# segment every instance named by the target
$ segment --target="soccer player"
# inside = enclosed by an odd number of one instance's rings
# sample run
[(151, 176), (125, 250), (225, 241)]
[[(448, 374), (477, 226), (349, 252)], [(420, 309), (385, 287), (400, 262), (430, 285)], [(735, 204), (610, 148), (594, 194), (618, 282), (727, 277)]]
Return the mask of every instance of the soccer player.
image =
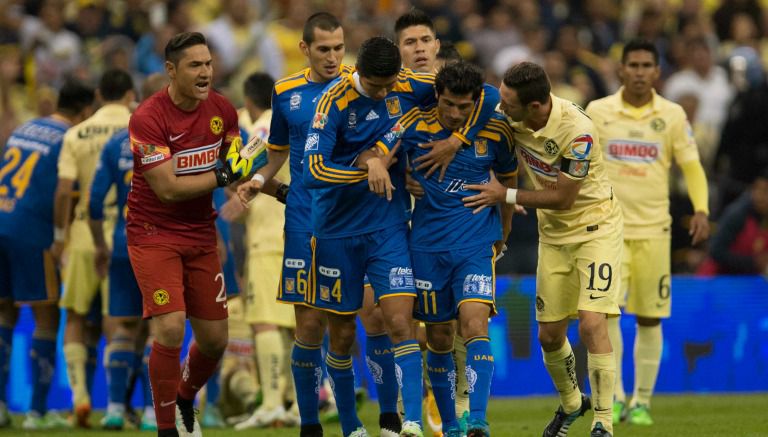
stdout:
[[(416, 318), (427, 323), (427, 367), (442, 421), (443, 436), (464, 436), (458, 423), (455, 402), (456, 370), (452, 354), (454, 345), (454, 320), (458, 319), (466, 336), (469, 361), (466, 366), (467, 378), (473, 383), (468, 387), (470, 410), (466, 435), (478, 437), (490, 435), (486, 414), (493, 368), (493, 361), (488, 334), (488, 317), (494, 314), (494, 269), (495, 255), (510, 231), (513, 205), (504, 206), (501, 221), (498, 208), (489, 208), (476, 215), (463, 206), (462, 198), (468, 194), (464, 185), (488, 181), (491, 169), (509, 187), (516, 187), (517, 164), (513, 150), (513, 133), (503, 116), (497, 114), (484, 126), (471, 146), (462, 148), (448, 167), (445, 181), (424, 177), (424, 171), (415, 171), (412, 176), (424, 187), (426, 194), (414, 204), (410, 243), (416, 288), (418, 292)], [(483, 89), (482, 71), (467, 63), (457, 62), (444, 67), (436, 76), (437, 107), (427, 111), (414, 108), (402, 117), (401, 124), (404, 130), (401, 146), (411, 159), (427, 153), (419, 144), (429, 142), (431, 138), (444, 138), (465, 125)]]
[[(150, 377), (159, 436), (202, 435), (193, 408), (195, 395), (216, 369), (227, 344), (227, 305), (226, 288), (217, 251), (211, 192), (218, 187), (224, 187), (249, 174), (255, 157), (246, 160), (240, 156), (241, 141), (235, 109), (225, 98), (212, 90), (212, 59), (204, 36), (196, 32), (183, 32), (172, 37), (165, 49), (165, 66), (171, 85), (143, 102), (130, 119), (129, 131), (134, 163), (132, 187), (128, 197), (127, 233), (129, 257), (142, 295), (144, 318), (151, 318), (155, 337), (149, 360)], [(185, 322), (188, 317), (196, 338), (180, 371), (179, 362)], [(222, 150), (227, 150), (223, 167), (218, 160)]]
[(420, 9), (413, 9), (398, 18), (395, 24), (395, 32), (403, 66), (417, 72), (428, 73), (437, 73), (436, 62), (437, 54), (441, 46), (440, 40), (436, 36), (433, 20)]
[[(106, 304), (106, 290), (102, 289), (103, 279), (96, 271), (94, 262), (96, 255), (94, 244), (88, 225), (88, 200), (91, 184), (102, 149), (113, 134), (127, 127), (130, 114), (129, 106), (135, 101), (134, 85), (130, 73), (116, 68), (102, 74), (96, 96), (105, 103), (90, 118), (71, 128), (65, 136), (58, 164), (58, 180), (54, 202), (54, 241), (50, 252), (59, 261), (66, 241), (67, 257), (64, 272), (64, 294), (59, 305), (67, 311), (63, 348), (77, 425), (86, 428), (90, 427), (89, 418), (91, 407), (89, 388), (92, 377), (87, 370), (88, 362), (96, 359), (95, 345), (88, 344), (99, 337), (100, 327), (87, 320), (95, 299), (101, 294), (102, 305)], [(116, 211), (111, 207), (107, 214), (107, 234), (114, 228)], [(70, 222), (72, 215), (72, 199), (77, 184), (81, 194), (74, 208), (74, 219)]]
[(586, 110), (595, 123), (605, 158), (606, 171), (621, 203), (625, 225), (621, 288), (619, 302), (628, 313), (637, 315), (637, 331), (634, 350), (635, 386), (631, 402), (627, 404), (621, 374), (623, 343), (618, 318), (608, 319), (608, 329), (616, 360), (616, 380), (613, 422), (625, 419), (634, 424), (649, 425), (653, 423), (649, 410), (661, 358), (663, 341), (661, 319), (670, 317), (670, 267), (670, 240), (671, 218), (669, 211), (668, 177), (672, 159), (679, 165), (684, 176), (694, 211), (690, 224), (690, 234), (694, 245), (709, 237), (707, 181), (690, 126), (682, 107), (656, 94), (653, 85), (660, 77), (659, 55), (652, 41), (634, 40), (624, 46), (620, 71), (623, 86), (616, 94), (591, 102)]
[(486, 185), (468, 185), (467, 189), (481, 191), (476, 195), (465, 198), (466, 205), (477, 212), (488, 206), (504, 202), (537, 209), (539, 229), (539, 254), (536, 283), (536, 313), (545, 365), (559, 393), (561, 404), (543, 433), (544, 437), (565, 436), (572, 423), (590, 409), (590, 399), (581, 393), (576, 382), (575, 358), (566, 336), (570, 317), (578, 317), (580, 338), (588, 349), (588, 372), (595, 406), (591, 437), (610, 436), (612, 431), (612, 403), (615, 374), (615, 363), (606, 327), (606, 316), (615, 317), (620, 313), (616, 301), (620, 280), (619, 272), (622, 249), (622, 220), (621, 211), (606, 174), (598, 137), (593, 123), (576, 104), (550, 94), (551, 85), (542, 67), (536, 64), (522, 61), (505, 72), (500, 90), (502, 98), (500, 108), (507, 116), (513, 129), (521, 162), (535, 189), (529, 190), (506, 188), (494, 178)]
[[(89, 198), (89, 225), (95, 249), (95, 269), (100, 278), (109, 277), (108, 313), (114, 323), (110, 341), (105, 350), (105, 369), (108, 385), (108, 403), (106, 412), (101, 424), (105, 429), (118, 430), (123, 428), (125, 422), (127, 383), (134, 368), (136, 343), (140, 333), (142, 309), (141, 294), (128, 258), (125, 225), (126, 203), (133, 172), (133, 158), (127, 129), (123, 129), (111, 137), (104, 146), (93, 179)], [(112, 248), (111, 255), (105, 236), (104, 222), (105, 208), (104, 202), (108, 192), (113, 186), (117, 187), (117, 205), (118, 213), (112, 237)], [(149, 77), (142, 86), (142, 98), (146, 98), (168, 85), (164, 75), (157, 74)]]
[(6, 144), (0, 179), (0, 427), (11, 426), (5, 397), (8, 382), (13, 331), (18, 313), (16, 305), (31, 304), (35, 323), (29, 355), (33, 385), (30, 409), (21, 427), (31, 430), (68, 426), (68, 422), (53, 412), (47, 412), (46, 400), (53, 376), (56, 357), (56, 341), (59, 324), (58, 296), (59, 290), (59, 278), (57, 266), (48, 250), (53, 242), (53, 195), (57, 181), (57, 164), (65, 133), (70, 127), (83, 121), (92, 114), (93, 90), (75, 82), (68, 82), (60, 89), (56, 111), (51, 116), (32, 120), (16, 128)]
[[(390, 175), (388, 169), (397, 148), (385, 151), (385, 159), (371, 158), (366, 162), (367, 172), (351, 165), (356, 157), (385, 135), (398, 136), (403, 130), (397, 120), (414, 106), (434, 103), (434, 76), (417, 74), (402, 68), (398, 48), (387, 38), (375, 37), (364, 42), (358, 55), (355, 73), (343, 76), (329, 86), (318, 101), (305, 146), (304, 165), (304, 182), (312, 192), (313, 262), (313, 284), (307, 303), (328, 312), (331, 342), (326, 361), (339, 408), (343, 435), (368, 435), (354, 413), (352, 372), (343, 372), (351, 367), (350, 348), (354, 339), (355, 314), (363, 304), (363, 278), (366, 273), (375, 292), (395, 354), (395, 362), (405, 410), (405, 418), (400, 436), (421, 436), (421, 357), (419, 347), (411, 332), (412, 314), (415, 292), (407, 239), (410, 199), (404, 189), (404, 162)], [(496, 100), (485, 89), (470, 121), (481, 126), (490, 116)], [(451, 145), (465, 141), (471, 130), (465, 127), (442, 142)]]

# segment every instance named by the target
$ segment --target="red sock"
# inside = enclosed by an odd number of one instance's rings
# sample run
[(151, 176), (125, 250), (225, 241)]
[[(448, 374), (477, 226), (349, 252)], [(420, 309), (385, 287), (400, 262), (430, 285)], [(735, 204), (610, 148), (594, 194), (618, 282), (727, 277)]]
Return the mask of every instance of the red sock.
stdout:
[(166, 347), (155, 341), (152, 346), (148, 366), (158, 430), (175, 428), (175, 411), (177, 394), (181, 375), (179, 363), (181, 348)]
[(220, 356), (214, 359), (203, 354), (198, 348), (195, 342), (190, 347), (182, 372), (182, 380), (179, 386), (178, 392), (181, 397), (188, 400), (193, 400), (198, 391), (205, 385), (210, 377), (216, 370), (220, 360)]

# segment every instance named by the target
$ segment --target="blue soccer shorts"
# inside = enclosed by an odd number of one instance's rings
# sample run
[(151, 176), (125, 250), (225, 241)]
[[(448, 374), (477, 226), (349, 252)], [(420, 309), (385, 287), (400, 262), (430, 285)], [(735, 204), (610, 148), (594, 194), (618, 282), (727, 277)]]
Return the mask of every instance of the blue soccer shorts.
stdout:
[(142, 300), (142, 295), (134, 274), (129, 257), (112, 257), (109, 268), (109, 293), (108, 312), (111, 317), (142, 317), (143, 313)]
[(56, 302), (59, 298), (60, 282), (59, 272), (51, 255), (45, 248), (31, 246), (24, 241), (15, 240), (0, 236), (0, 299), (11, 299), (18, 303)]
[(312, 233), (285, 231), (284, 251), (282, 271), (280, 283), (278, 289), (277, 300), (282, 303), (299, 304), (305, 304), (305, 296), (310, 285), (312, 253), (311, 245)]
[(495, 284), (494, 251), (492, 245), (485, 245), (439, 252), (424, 252), (412, 250), (415, 283), (418, 295), (414, 311), (414, 318), (429, 323), (439, 323), (457, 319), (460, 306), (465, 302), (472, 301), (486, 303), (491, 306), (491, 315), (495, 314)]
[(314, 238), (313, 243), (313, 282), (307, 302), (312, 307), (340, 314), (355, 314), (362, 306), (366, 273), (374, 292), (374, 301), (393, 296), (416, 296), (414, 281), (408, 242), (409, 232), (406, 224), (357, 236), (332, 239)]

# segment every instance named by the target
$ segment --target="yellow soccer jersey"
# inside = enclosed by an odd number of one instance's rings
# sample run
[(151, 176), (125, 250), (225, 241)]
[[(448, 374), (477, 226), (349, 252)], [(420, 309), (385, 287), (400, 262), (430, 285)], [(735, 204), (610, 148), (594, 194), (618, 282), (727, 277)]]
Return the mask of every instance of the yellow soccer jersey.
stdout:
[[(283, 253), (283, 230), (285, 219), (285, 206), (273, 197), (261, 193), (250, 203), (246, 218), (247, 249), (261, 252), (278, 253)], [(257, 135), (266, 142), (269, 136), (272, 111), (267, 109), (255, 122), (251, 122), (249, 114), (245, 111), (240, 112), (240, 125), (248, 132), (249, 136)], [(288, 162), (286, 162), (275, 177), (285, 184), (290, 184), (290, 174)]]
[(540, 242), (557, 245), (584, 242), (609, 233), (621, 223), (621, 212), (606, 175), (598, 137), (592, 122), (576, 104), (552, 95), (552, 108), (547, 125), (535, 132), (521, 122), (510, 122), (515, 132), (515, 143), (520, 163), (533, 184), (536, 190), (554, 189), (562, 163), (570, 161), (570, 173), (564, 173), (567, 177), (583, 180), (578, 196), (570, 210), (537, 209)]
[[(119, 130), (127, 128), (130, 116), (130, 110), (123, 105), (115, 104), (107, 104), (94, 113), (91, 117), (68, 130), (64, 137), (58, 163), (58, 178), (76, 180), (80, 196), (75, 208), (75, 220), (87, 220), (90, 188), (97, 164), (104, 146), (111, 136)], [(86, 244), (91, 241), (89, 232), (77, 232), (83, 226), (73, 226), (78, 235), (70, 235), (70, 242), (81, 241), (89, 247), (93, 244)], [(116, 218), (114, 190), (112, 190), (105, 204), (112, 205), (112, 210), (106, 215), (106, 221), (112, 221)]]
[(625, 230), (624, 239), (640, 239), (665, 237), (670, 235), (671, 217), (669, 213), (669, 172), (673, 157), (678, 164), (700, 159), (693, 134), (682, 107), (654, 93), (651, 103), (640, 109), (627, 106), (622, 100), (622, 89), (616, 94), (591, 102), (586, 111), (593, 120), (600, 138), (607, 173), (623, 209)]

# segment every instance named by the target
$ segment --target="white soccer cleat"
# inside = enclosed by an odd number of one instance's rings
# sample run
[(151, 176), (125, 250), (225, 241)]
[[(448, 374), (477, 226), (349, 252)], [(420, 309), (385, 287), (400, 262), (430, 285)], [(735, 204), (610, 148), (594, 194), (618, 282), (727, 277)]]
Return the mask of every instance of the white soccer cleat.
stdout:
[(364, 427), (360, 427), (348, 435), (347, 437), (369, 437), (369, 435)]
[(235, 425), (235, 430), (239, 431), (254, 428), (259, 428), (270, 427), (274, 425), (281, 424), (286, 414), (286, 412), (283, 406), (278, 406), (272, 409), (258, 408), (249, 418), (242, 422)]
[[(180, 437), (202, 437), (202, 432), (194, 410), (193, 408), (189, 408), (189, 411), (182, 412), (177, 404), (176, 411), (176, 427)], [(193, 424), (191, 433), (188, 429), (186, 422), (190, 422), (190, 418)]]

